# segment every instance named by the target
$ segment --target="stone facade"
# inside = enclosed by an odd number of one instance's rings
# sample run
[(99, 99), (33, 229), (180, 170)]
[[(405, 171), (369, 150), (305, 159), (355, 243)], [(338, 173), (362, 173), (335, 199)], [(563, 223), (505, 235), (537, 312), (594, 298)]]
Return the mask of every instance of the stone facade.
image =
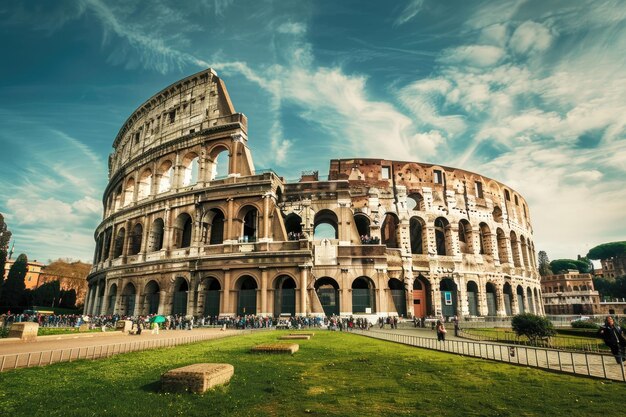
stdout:
[(298, 182), (288, 182), (273, 172), (255, 172), (248, 144), (246, 116), (235, 111), (222, 80), (210, 69), (184, 79), (156, 94), (131, 115), (116, 137), (110, 161), (109, 183), (104, 193), (104, 219), (95, 232), (96, 247), (85, 311), (91, 314), (174, 314), (225, 316), (248, 314), (273, 315), (386, 315), (507, 316), (524, 310), (543, 314), (529, 209), (522, 196), (506, 185), (474, 173), (445, 166), (378, 159), (331, 159), (328, 179), (320, 179), (317, 172), (304, 174)]
[(583, 314), (588, 315), (601, 314), (600, 301), (600, 295), (594, 288), (592, 274), (582, 274), (575, 270), (571, 270), (566, 274), (558, 274), (546, 276), (541, 279), (543, 303), (546, 314), (557, 315), (574, 315)]

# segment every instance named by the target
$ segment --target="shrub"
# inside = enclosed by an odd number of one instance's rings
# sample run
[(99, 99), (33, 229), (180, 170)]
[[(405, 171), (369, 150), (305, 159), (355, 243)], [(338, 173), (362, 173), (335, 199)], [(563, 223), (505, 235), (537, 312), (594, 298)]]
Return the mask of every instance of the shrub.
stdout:
[(544, 317), (528, 313), (520, 314), (514, 316), (512, 320), (512, 327), (518, 336), (526, 336), (532, 343), (536, 343), (539, 339), (548, 338), (556, 334), (556, 332), (550, 320)]
[(598, 329), (599, 325), (596, 323), (590, 320), (577, 320), (571, 323), (572, 328), (585, 329)]

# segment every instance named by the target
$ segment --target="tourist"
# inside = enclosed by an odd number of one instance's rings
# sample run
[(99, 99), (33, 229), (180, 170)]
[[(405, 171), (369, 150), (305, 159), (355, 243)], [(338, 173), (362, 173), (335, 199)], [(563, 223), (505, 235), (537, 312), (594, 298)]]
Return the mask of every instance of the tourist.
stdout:
[(441, 320), (437, 320), (436, 328), (437, 334), (437, 340), (440, 341), (444, 341), (445, 343), (445, 335), (447, 331), (446, 330), (444, 324)]
[(618, 364), (622, 364), (624, 359), (626, 356), (626, 340), (623, 334), (621, 327), (615, 323), (613, 317), (607, 316), (605, 320), (605, 324), (599, 331), (599, 335), (603, 338), (604, 342), (610, 349)]

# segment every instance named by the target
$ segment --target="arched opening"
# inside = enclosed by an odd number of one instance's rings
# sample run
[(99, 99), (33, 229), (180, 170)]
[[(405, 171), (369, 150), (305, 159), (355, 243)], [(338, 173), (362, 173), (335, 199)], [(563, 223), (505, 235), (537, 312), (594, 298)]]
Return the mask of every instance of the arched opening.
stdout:
[(388, 279), (388, 287), (389, 287), (393, 303), (397, 312), (399, 316), (403, 317), (407, 317), (406, 298), (406, 292), (403, 284), (400, 280), (395, 278)]
[(106, 312), (107, 315), (112, 315), (114, 312), (115, 307), (116, 303), (117, 291), (117, 284), (112, 284), (109, 290), (108, 297), (108, 302)]
[(409, 212), (416, 211), (423, 211), (424, 209), (424, 201), (422, 195), (419, 193), (411, 193), (407, 198), (407, 208)]
[(144, 289), (144, 314), (157, 314), (160, 298), (160, 289), (159, 285), (156, 281), (150, 280), (146, 285)]
[(449, 248), (448, 240), (448, 236), (450, 233), (450, 226), (448, 220), (442, 217), (440, 217), (435, 220), (434, 224), (435, 228), (436, 248), (437, 255), (442, 255), (444, 256), (449, 254), (448, 248)]
[(201, 284), (202, 288), (201, 292), (204, 296), (204, 300), (203, 317), (218, 317), (220, 312), (220, 300), (221, 286), (218, 280), (212, 277), (208, 277), (203, 280)]
[(419, 276), (414, 279), (413, 286), (413, 316), (422, 318), (432, 313), (431, 287), (429, 281), (425, 277), (420, 274)]
[(296, 283), (290, 276), (282, 275), (275, 280), (274, 290), (274, 314), (277, 316), (282, 315), (295, 316), (296, 312)]
[(532, 291), (530, 287), (528, 287), (526, 291), (526, 297), (528, 304), (528, 308), (530, 313), (537, 314), (533, 300)]
[(110, 252), (112, 240), (112, 235), (113, 231), (111, 227), (110, 227), (105, 230), (104, 245), (103, 260), (106, 260), (110, 258)]
[(512, 308), (511, 304), (512, 300), (512, 290), (511, 286), (508, 282), (504, 284), (503, 289), (503, 296), (504, 302), (505, 312), (507, 316), (511, 316), (512, 314)]
[(229, 173), (229, 151), (225, 148), (220, 148), (212, 151), (212, 162), (210, 162), (211, 170), (210, 181), (228, 177)]
[(113, 210), (115, 211), (119, 210), (122, 206), (122, 187), (123, 186), (119, 185), (116, 190), (114, 194), (113, 203)]
[(210, 245), (221, 244), (223, 243), (224, 233), (225, 217), (222, 211), (216, 208), (214, 208), (207, 211), (203, 217), (202, 224), (202, 230), (203, 242)]
[(135, 184), (135, 180), (132, 178), (128, 179), (128, 180), (124, 189), (123, 206), (125, 207), (132, 203), (134, 199)]
[(450, 278), (443, 278), (440, 283), (441, 300), (442, 310), (442, 315), (447, 318), (457, 315), (458, 303), (457, 304), (458, 295), (458, 291), (456, 283)]
[(125, 229), (121, 228), (118, 232), (116, 236), (115, 242), (114, 253), (114, 258), (118, 258), (118, 257), (122, 256), (123, 252), (125, 237)]
[(153, 221), (149, 236), (148, 247), (148, 251), (151, 252), (159, 251), (163, 248), (164, 230), (164, 224), (163, 219), (159, 218)]
[(494, 284), (489, 281), (486, 285), (486, 289), (487, 313), (488, 316), (497, 316), (497, 301), (496, 288)]
[(141, 250), (142, 241), (143, 235), (143, 227), (141, 223), (137, 223), (133, 228), (130, 237), (130, 255), (137, 255)]
[(354, 280), (352, 284), (352, 313), (366, 313), (368, 314), (376, 312), (375, 301), (375, 287), (373, 281), (368, 277), (363, 276)]
[(317, 295), (326, 316), (339, 315), (340, 311), (339, 284), (332, 278), (328, 277), (323, 277), (316, 280), (314, 286)]
[(188, 299), (189, 285), (186, 279), (182, 277), (177, 277), (174, 284), (173, 300), (172, 307), (172, 315), (179, 315), (183, 316), (187, 315), (187, 303)]
[(354, 221), (362, 244), (376, 244), (375, 240), (370, 236), (370, 219), (366, 215), (361, 213), (354, 214)]
[(316, 213), (314, 221), (314, 240), (331, 239), (338, 239), (338, 221), (337, 216), (332, 210), (325, 209)]
[(480, 254), (485, 255), (493, 255), (493, 250), (491, 240), (491, 234), (490, 229), (486, 223), (482, 222), (479, 225), (480, 250)]
[(524, 291), (522, 286), (518, 284), (516, 292), (517, 298), (517, 302), (519, 314), (523, 314), (526, 312), (524, 304)]
[(498, 228), (496, 232), (497, 237), (498, 249), (498, 254), (499, 260), (501, 264), (508, 263), (508, 259), (507, 240), (505, 235), (502, 229)]
[(238, 288), (237, 303), (237, 314), (241, 316), (250, 315), (256, 315), (257, 299), (256, 301), (257, 285), (256, 280), (250, 276), (243, 276), (238, 281), (237, 290)]
[(382, 244), (389, 248), (399, 248), (399, 241), (398, 232), (399, 220), (397, 216), (393, 213), (387, 213), (382, 224), (381, 231), (381, 238)]
[(472, 227), (467, 220), (464, 219), (459, 222), (458, 231), (459, 248), (461, 253), (466, 254), (473, 254)]
[(302, 229), (302, 220), (300, 216), (294, 213), (290, 213), (285, 217), (284, 221), (285, 227), (287, 234), (288, 240), (298, 240), (303, 238)]
[(537, 311), (537, 314), (541, 314), (541, 305), (539, 299), (540, 301), (540, 295), (537, 289), (535, 287), (534, 292), (534, 304)]
[(259, 213), (256, 207), (252, 206), (244, 206), (240, 212), (243, 223), (241, 234), (242, 238), (244, 242), (253, 242), (257, 241), (258, 237), (257, 233), (259, 229)]
[(120, 313), (123, 317), (125, 315), (130, 316), (134, 315), (135, 307), (136, 291), (135, 286), (131, 283), (127, 283), (122, 292), (121, 297), (121, 309)]
[(183, 159), (182, 166), (183, 170), (182, 177), (182, 186), (188, 186), (196, 184), (198, 182), (199, 164), (199, 158), (197, 154), (193, 153), (188, 153)]
[(492, 212), (492, 215), (494, 222), (501, 223), (502, 223), (503, 218), (502, 215), (502, 210), (497, 206), (495, 206)]
[(145, 169), (141, 174), (139, 178), (138, 191), (138, 200), (144, 199), (150, 196), (151, 192), (152, 176), (152, 171), (149, 169)]
[(173, 165), (171, 161), (167, 160), (162, 163), (159, 167), (157, 174), (157, 179), (158, 185), (157, 189), (158, 193), (162, 193), (171, 190), (172, 181)]
[(424, 254), (424, 246), (423, 242), (426, 240), (424, 235), (425, 233), (425, 225), (423, 220), (417, 217), (412, 217), (410, 220), (410, 229), (411, 251), (412, 254)]
[(519, 267), (521, 266), (520, 260), (519, 243), (519, 242), (516, 235), (514, 231), (510, 231), (510, 236), (511, 250), (513, 258), (513, 262), (514, 266)]
[(97, 315), (101, 314), (101, 310), (104, 302), (105, 285), (101, 281), (98, 285), (98, 291), (97, 298), (96, 307), (94, 310), (93, 314)]
[(176, 219), (174, 223), (174, 248), (186, 248), (191, 246), (192, 232), (192, 220), (191, 216), (187, 213), (181, 213)]
[(478, 305), (478, 284), (474, 281), (468, 281), (467, 285), (467, 289), (468, 309), (470, 316), (479, 316)]
[(524, 236), (520, 236), (521, 250), (523, 264), (527, 269), (529, 266), (529, 259), (528, 246), (526, 242), (526, 240)]

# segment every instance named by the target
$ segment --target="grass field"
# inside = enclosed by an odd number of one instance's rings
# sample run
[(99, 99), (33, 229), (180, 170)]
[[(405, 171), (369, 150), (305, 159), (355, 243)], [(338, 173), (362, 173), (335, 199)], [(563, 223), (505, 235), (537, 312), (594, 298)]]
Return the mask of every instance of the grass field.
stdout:
[[(562, 334), (557, 334), (549, 339), (549, 345), (554, 348), (594, 351), (609, 351), (609, 348), (594, 334), (588, 337), (582, 333), (577, 336)], [(528, 342), (527, 337), (517, 337), (516, 333), (510, 329), (498, 328), (472, 328), (463, 330), (467, 333), (486, 337), (490, 340), (504, 341), (511, 341)]]
[[(387, 416), (410, 415), (457, 416), (559, 416), (623, 415), (624, 384), (570, 376), (415, 348), (343, 333), (320, 331), (310, 340), (299, 341), (300, 351), (292, 356), (253, 354), (248, 351), (254, 345), (275, 340), (282, 332), (270, 331), (170, 348), (125, 354), (102, 360), (55, 364), (47, 367), (16, 370), (0, 374), (0, 416), (151, 416), (297, 416), (301, 415), (340, 416)], [(229, 385), (203, 394), (168, 394), (160, 391), (160, 375), (170, 369), (198, 362), (232, 363), (236, 372)]]

